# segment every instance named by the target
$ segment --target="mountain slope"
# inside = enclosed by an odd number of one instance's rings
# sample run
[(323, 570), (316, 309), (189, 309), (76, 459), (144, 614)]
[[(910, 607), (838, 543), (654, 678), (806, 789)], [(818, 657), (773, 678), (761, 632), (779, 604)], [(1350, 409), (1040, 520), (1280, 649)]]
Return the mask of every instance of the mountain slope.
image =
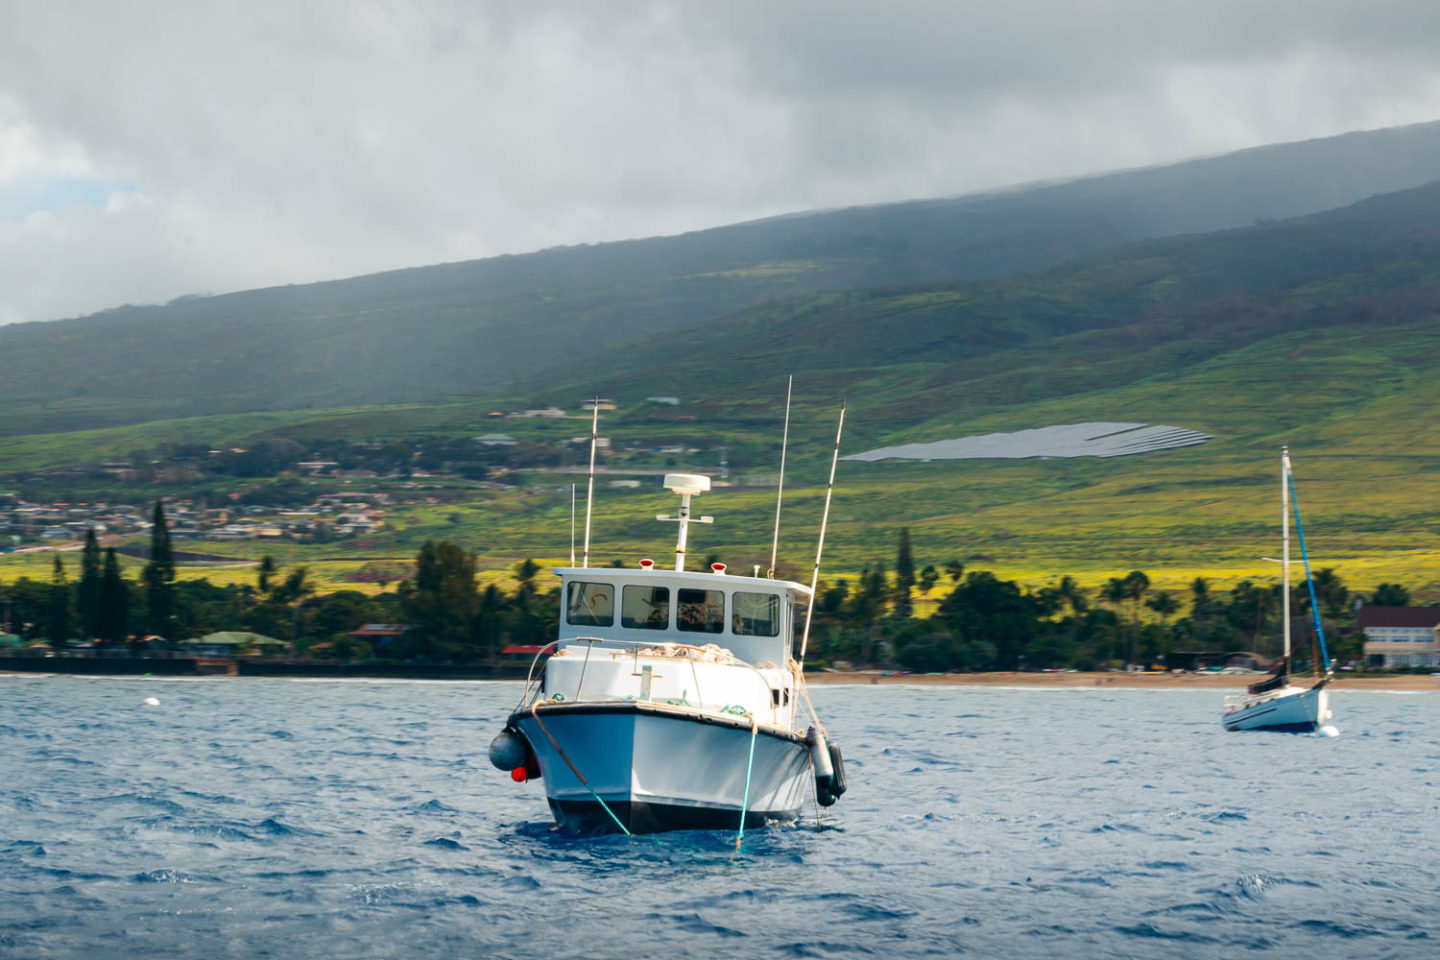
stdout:
[(1143, 242), (1100, 258), (1028, 276), (922, 288), (827, 294), (748, 311), (716, 324), (695, 324), (666, 337), (628, 342), (595, 355), (585, 369), (566, 376), (562, 366), (529, 385), (556, 384), (575, 396), (594, 391), (631, 400), (684, 383), (722, 405), (724, 394), (798, 370), (854, 385), (883, 377), (888, 366), (907, 366), (904, 389), (888, 388), (874, 412), (881, 421), (913, 422), (930, 410), (944, 409), (952, 419), (969, 410), (1121, 385), (1137, 377), (1173, 372), (1228, 350), (1278, 334), (1312, 327), (1404, 323), (1431, 318), (1440, 299), (1440, 186), (1439, 182), (1315, 215), (1237, 230)]
[[(844, 451), (1089, 420), (1121, 420), (1191, 427), (1215, 437), (1201, 447), (1111, 459), (842, 464), (826, 555), (848, 570), (891, 556), (897, 526), (908, 526), (922, 558), (941, 563), (953, 557), (1040, 581), (1068, 572), (1093, 582), (1137, 568), (1172, 572), (1172, 586), (1194, 576), (1271, 578), (1273, 569), (1256, 560), (1275, 537), (1275, 457), (1282, 442), (1294, 450), (1310, 546), (1318, 561), (1365, 587), (1393, 578), (1440, 597), (1440, 429), (1440, 183), (1315, 215), (1218, 233), (1151, 240), (1037, 274), (916, 288), (819, 294), (624, 343), (524, 385), (539, 398), (572, 404), (594, 388), (616, 396), (621, 409), (602, 420), (612, 466), (716, 472), (722, 447), (741, 487), (715, 491), (710, 507), (721, 520), (695, 547), (743, 564), (767, 557), (775, 494), (762, 486), (776, 468), (786, 372), (797, 374), (786, 492), (785, 544), (813, 544), (839, 397), (850, 400)], [(490, 405), (475, 400), (178, 420), (90, 433), (0, 439), (0, 458), (32, 468), (86, 463), (180, 439), (227, 447), (262, 438), (465, 438), (496, 429), (484, 420)], [(569, 528), (567, 476), (533, 475), (497, 502), (417, 509), (366, 543), (364, 556), (410, 554), (426, 536), (474, 544), (498, 567), (525, 555), (563, 557)], [(662, 551), (666, 535), (651, 518), (669, 504), (649, 488), (624, 493), (604, 487), (598, 494), (594, 539), (607, 559)], [(589, 424), (518, 420), (504, 426), (523, 439), (563, 445)], [(679, 394), (681, 408), (655, 408), (638, 402), (652, 393)], [(696, 451), (665, 462), (662, 444)]]
[[(598, 348), (751, 309), (829, 291), (857, 291), (1004, 276), (1072, 261), (1148, 237), (1219, 229), (1322, 210), (1440, 176), (1440, 122), (1262, 148), (1169, 166), (985, 195), (803, 214), (668, 237), (405, 270), (340, 281), (182, 300), (160, 307), (127, 307), (84, 318), (0, 328), (0, 354), (7, 358), (0, 396), (6, 412), (0, 433), (55, 431), (194, 415), (359, 404), (493, 391), (542, 370), (580, 363)], [(1007, 317), (1029, 321), (1045, 312), (1034, 302), (1004, 306)], [(844, 297), (825, 305), (845, 309)]]

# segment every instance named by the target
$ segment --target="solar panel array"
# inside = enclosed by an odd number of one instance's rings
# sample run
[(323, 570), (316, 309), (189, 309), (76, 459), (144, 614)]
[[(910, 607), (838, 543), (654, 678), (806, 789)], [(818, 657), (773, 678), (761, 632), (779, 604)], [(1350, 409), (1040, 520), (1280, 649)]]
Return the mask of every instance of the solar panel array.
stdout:
[(1088, 422), (1079, 424), (1059, 425), (1013, 432), (980, 435), (928, 443), (907, 444), (881, 448), (844, 457), (852, 461), (987, 459), (1017, 459), (1043, 457), (1115, 457), (1197, 445), (1213, 438), (1209, 435), (1182, 427), (1119, 422)]

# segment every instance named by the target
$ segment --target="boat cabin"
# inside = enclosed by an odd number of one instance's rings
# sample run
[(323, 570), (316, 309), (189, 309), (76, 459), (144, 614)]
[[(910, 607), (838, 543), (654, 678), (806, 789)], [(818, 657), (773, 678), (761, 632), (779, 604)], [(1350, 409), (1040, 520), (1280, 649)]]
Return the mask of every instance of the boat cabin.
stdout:
[(674, 643), (698, 646), (713, 644), (729, 650), (736, 657), (752, 665), (767, 663), (783, 668), (789, 660), (797, 615), (811, 588), (791, 581), (731, 576), (722, 571), (710, 572), (662, 570), (647, 565), (637, 569), (607, 568), (556, 568), (563, 581), (559, 641), (582, 639), (612, 640), (625, 645)]

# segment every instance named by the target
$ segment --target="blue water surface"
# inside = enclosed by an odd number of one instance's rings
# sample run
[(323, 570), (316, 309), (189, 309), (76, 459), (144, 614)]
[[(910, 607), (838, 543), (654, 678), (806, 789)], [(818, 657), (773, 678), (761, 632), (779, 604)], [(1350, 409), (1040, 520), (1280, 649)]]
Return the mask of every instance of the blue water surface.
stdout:
[(516, 784), (486, 762), (486, 747), (519, 695), (518, 683), (105, 679), (0, 675), (0, 957), (669, 957), (973, 956), (1038, 957), (1428, 957), (1440, 955), (1440, 695), (1335, 692), (1336, 738), (1222, 731), (1220, 691), (1031, 690), (964, 687), (823, 686), (811, 695), (846, 757), (851, 790), (824, 820), (748, 833), (737, 857), (731, 832), (588, 838), (554, 832), (539, 783)]

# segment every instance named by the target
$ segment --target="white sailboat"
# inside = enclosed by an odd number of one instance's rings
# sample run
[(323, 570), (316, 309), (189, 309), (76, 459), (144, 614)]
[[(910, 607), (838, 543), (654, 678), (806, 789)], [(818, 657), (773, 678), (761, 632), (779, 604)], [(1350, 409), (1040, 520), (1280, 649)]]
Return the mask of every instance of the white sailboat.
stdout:
[[(538, 655), (520, 702), (489, 749), (492, 762), (520, 782), (540, 777), (556, 823), (574, 831), (637, 833), (679, 829), (747, 829), (796, 818), (811, 796), (827, 807), (846, 790), (843, 761), (809, 705), (801, 667), (815, 586), (763, 576), (732, 576), (721, 563), (704, 572), (685, 569), (689, 523), (712, 523), (712, 517), (691, 517), (691, 498), (710, 489), (708, 476), (671, 473), (663, 484), (682, 499), (677, 517), (678, 533), (674, 570), (659, 569), (647, 558), (631, 569), (588, 567), (588, 506), (585, 563), (559, 568), (562, 594), (560, 636)], [(793, 631), (802, 604), (807, 611), (797, 660)]]
[[(1333, 678), (1325, 651), (1323, 630), (1303, 536), (1298, 505), (1293, 503), (1294, 486), (1288, 448), (1282, 448), (1281, 465), (1282, 495), (1282, 586), (1283, 656), (1265, 679), (1248, 687), (1246, 694), (1227, 696), (1222, 721), (1227, 731), (1260, 730), (1292, 732), (1312, 732), (1321, 729), (1333, 717), (1326, 688)], [(1320, 653), (1315, 666), (1317, 679), (1309, 686), (1295, 685), (1290, 674), (1292, 658), (1290, 600), (1290, 517), (1293, 506)], [(1325, 666), (1324, 676), (1320, 674), (1321, 663)]]

